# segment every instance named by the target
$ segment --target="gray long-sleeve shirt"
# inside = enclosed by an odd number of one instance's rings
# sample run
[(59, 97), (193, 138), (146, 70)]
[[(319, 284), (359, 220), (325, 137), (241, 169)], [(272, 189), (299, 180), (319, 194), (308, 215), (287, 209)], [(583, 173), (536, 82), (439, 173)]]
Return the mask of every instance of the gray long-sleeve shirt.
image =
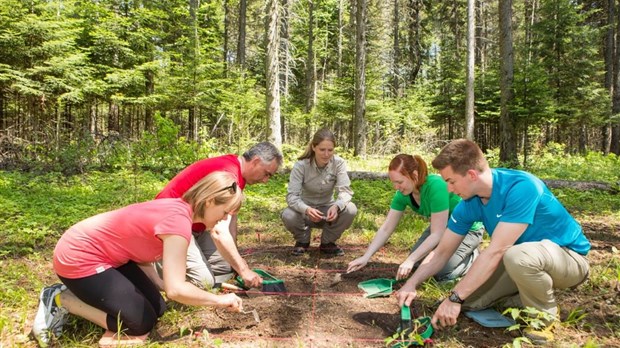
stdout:
[[(338, 156), (334, 155), (328, 164), (323, 168), (318, 168), (313, 158), (301, 160), (295, 163), (291, 172), (288, 187), (288, 193), (286, 198), (288, 206), (303, 215), (308, 207), (312, 207), (337, 204), (340, 210), (344, 209), (347, 203), (351, 201), (353, 193), (350, 187), (350, 179), (348, 176), (345, 160)], [(334, 200), (334, 193), (338, 196)]]

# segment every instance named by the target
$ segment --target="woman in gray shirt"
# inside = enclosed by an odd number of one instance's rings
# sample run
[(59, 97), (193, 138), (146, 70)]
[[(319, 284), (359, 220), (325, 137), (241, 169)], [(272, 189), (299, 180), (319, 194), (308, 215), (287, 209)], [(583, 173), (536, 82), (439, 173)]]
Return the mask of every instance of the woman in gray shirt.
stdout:
[(357, 208), (351, 201), (353, 193), (350, 187), (350, 183), (344, 159), (334, 154), (336, 143), (334, 135), (330, 130), (324, 128), (316, 132), (304, 152), (298, 159), (291, 172), (288, 186), (287, 201), (288, 207), (282, 212), (281, 217), (285, 226), (293, 235), (296, 241), (292, 254), (298, 256), (304, 254), (310, 246), (311, 228), (322, 228), (320, 250), (323, 254), (340, 256), (344, 255), (344, 251), (335, 244), (345, 230), (350, 227), (357, 212)]

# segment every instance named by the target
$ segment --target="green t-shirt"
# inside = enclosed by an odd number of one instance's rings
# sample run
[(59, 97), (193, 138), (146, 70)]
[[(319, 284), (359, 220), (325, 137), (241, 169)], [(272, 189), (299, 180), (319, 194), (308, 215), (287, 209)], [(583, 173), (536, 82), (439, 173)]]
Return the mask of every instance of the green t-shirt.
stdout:
[[(425, 182), (420, 189), (420, 206), (416, 207), (412, 202), (412, 197), (404, 195), (399, 191), (396, 191), (391, 203), (390, 208), (397, 211), (404, 211), (406, 207), (410, 207), (415, 212), (429, 219), (431, 214), (447, 210), (451, 213), (456, 206), (462, 199), (458, 196), (448, 191), (446, 182), (437, 174), (429, 174)], [(482, 226), (482, 222), (477, 222), (472, 225), (471, 230), (479, 230)]]

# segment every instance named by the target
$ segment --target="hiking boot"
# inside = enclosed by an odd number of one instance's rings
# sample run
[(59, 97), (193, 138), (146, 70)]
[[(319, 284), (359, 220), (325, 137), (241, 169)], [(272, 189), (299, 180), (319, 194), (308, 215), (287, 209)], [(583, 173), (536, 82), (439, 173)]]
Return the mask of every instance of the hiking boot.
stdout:
[(52, 286), (43, 288), (40, 294), (39, 306), (33, 323), (32, 334), (38, 342), (41, 347), (47, 347), (51, 339), (51, 334), (58, 338), (62, 333), (62, 328), (66, 321), (68, 311), (64, 308), (60, 307), (56, 304), (55, 297), (63, 291), (67, 289), (65, 285), (61, 284), (56, 284)]
[(530, 340), (533, 344), (537, 345), (541, 345), (554, 341), (554, 336), (553, 331), (556, 326), (560, 324), (560, 308), (558, 305), (557, 309), (557, 313), (554, 319), (547, 323), (544, 327), (540, 328), (529, 327), (524, 329), (524, 336)]
[(345, 254), (344, 253), (343, 249), (338, 246), (334, 243), (333, 242), (331, 243), (321, 244), (319, 249), (321, 253), (329, 255), (339, 256), (343, 256)]
[(529, 327), (524, 330), (524, 336), (530, 340), (533, 344), (538, 345), (542, 345), (554, 341), (554, 335), (552, 331), (559, 322), (555, 321), (549, 325), (545, 327), (537, 329), (532, 327)]
[(294, 256), (300, 256), (307, 252), (308, 249), (310, 245), (310, 243), (306, 243), (296, 242), (294, 247), (291, 253)]

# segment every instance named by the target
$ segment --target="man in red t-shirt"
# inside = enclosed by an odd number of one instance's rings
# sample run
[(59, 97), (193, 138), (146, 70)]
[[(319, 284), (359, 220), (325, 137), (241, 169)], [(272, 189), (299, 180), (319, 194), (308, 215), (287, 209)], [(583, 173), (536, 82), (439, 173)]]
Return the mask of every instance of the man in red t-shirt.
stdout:
[[(220, 222), (209, 232), (205, 234), (205, 226), (201, 224), (192, 225), (193, 235), (188, 249), (187, 262), (187, 279), (200, 286), (211, 286), (215, 283), (220, 283), (232, 277), (233, 270), (239, 274), (247, 285), (258, 288), (262, 282), (262, 278), (250, 269), (248, 265), (241, 256), (236, 246), (237, 226), (237, 214), (229, 215), (228, 220)], [(232, 173), (237, 179), (237, 186), (243, 190), (246, 184), (266, 183), (282, 163), (282, 155), (274, 145), (268, 142), (262, 142), (253, 146), (241, 156), (230, 154), (198, 161), (185, 168), (172, 179), (155, 198), (176, 198), (180, 197), (197, 182), (204, 177), (214, 171), (224, 171)]]

